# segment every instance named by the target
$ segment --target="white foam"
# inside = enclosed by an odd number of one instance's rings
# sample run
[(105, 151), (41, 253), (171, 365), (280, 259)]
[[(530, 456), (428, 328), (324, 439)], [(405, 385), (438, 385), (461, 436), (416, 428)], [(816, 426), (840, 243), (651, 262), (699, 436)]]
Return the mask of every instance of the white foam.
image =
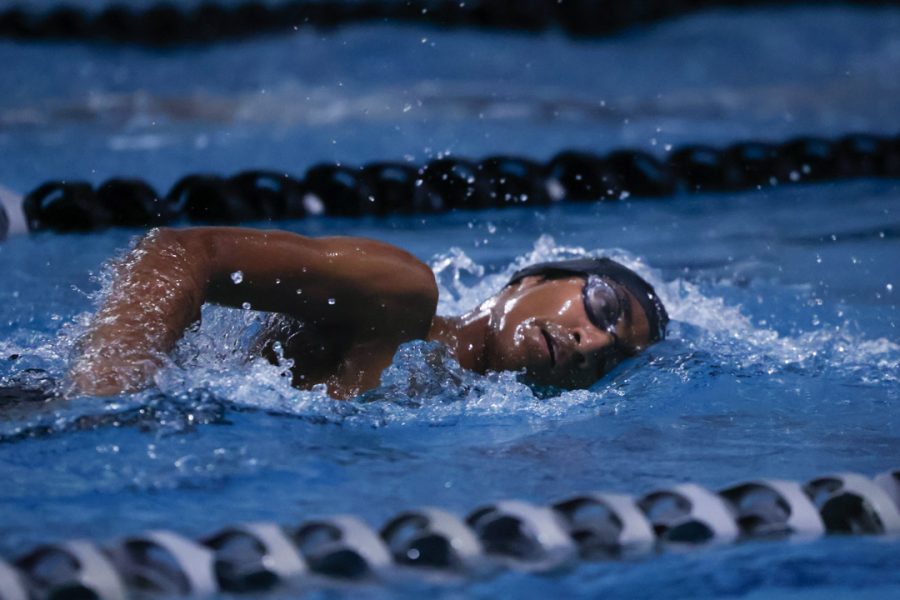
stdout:
[[(739, 372), (775, 374), (788, 368), (815, 376), (826, 368), (856, 383), (879, 385), (897, 382), (900, 369), (900, 345), (884, 338), (867, 339), (853, 333), (852, 322), (788, 336), (755, 324), (739, 304), (731, 303), (682, 278), (667, 281), (642, 259), (621, 249), (593, 250), (559, 245), (549, 236), (538, 237), (533, 248), (493, 274), (457, 247), (435, 257), (431, 263), (440, 287), (439, 314), (465, 312), (501, 288), (515, 270), (534, 262), (585, 256), (609, 256), (635, 270), (655, 286), (672, 319), (669, 340), (623, 365), (589, 390), (575, 390), (544, 398), (519, 382), (515, 373), (477, 374), (463, 370), (444, 348), (434, 343), (414, 342), (401, 347), (377, 388), (350, 402), (338, 402), (329, 398), (323, 387), (303, 392), (291, 387), (288, 360), (274, 366), (261, 358), (250, 359), (248, 349), (262, 322), (261, 314), (204, 306), (202, 326), (187, 332), (170, 361), (155, 377), (156, 389), (130, 397), (126, 402), (148, 402), (159, 394), (189, 404), (210, 395), (233, 405), (286, 414), (376, 425), (400, 425), (411, 422), (451, 424), (463, 419), (489, 418), (492, 422), (505, 418), (545, 420), (617, 411), (637, 403), (669, 377), (684, 381), (708, 376), (702, 361), (714, 360), (716, 368)], [(38, 364), (60, 379), (76, 340), (87, 324), (88, 315), (78, 315), (55, 336), (35, 336), (29, 349), (0, 341), (1, 352), (28, 354), (22, 365)], [(108, 293), (112, 274), (108, 268), (96, 278), (101, 287), (98, 300)], [(699, 354), (701, 365), (691, 360)]]

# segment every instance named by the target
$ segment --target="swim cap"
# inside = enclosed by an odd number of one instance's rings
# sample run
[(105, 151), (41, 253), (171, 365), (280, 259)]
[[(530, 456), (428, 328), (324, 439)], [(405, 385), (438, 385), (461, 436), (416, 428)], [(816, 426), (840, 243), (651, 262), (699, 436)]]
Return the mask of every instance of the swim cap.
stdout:
[(665, 308), (652, 286), (630, 269), (608, 258), (582, 258), (534, 264), (515, 272), (507, 285), (515, 283), (525, 277), (536, 275), (551, 279), (575, 275), (587, 278), (591, 277), (606, 278), (623, 286), (634, 296), (645, 312), (649, 323), (651, 342), (664, 339), (669, 318)]

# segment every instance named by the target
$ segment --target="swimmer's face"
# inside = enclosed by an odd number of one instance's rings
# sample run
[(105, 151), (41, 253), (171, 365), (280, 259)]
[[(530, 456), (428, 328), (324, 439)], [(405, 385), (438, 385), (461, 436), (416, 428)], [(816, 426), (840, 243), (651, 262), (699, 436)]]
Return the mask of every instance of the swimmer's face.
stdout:
[(491, 370), (525, 371), (528, 381), (540, 385), (550, 385), (572, 389), (588, 387), (626, 357), (635, 354), (651, 343), (648, 320), (641, 306), (627, 289), (615, 282), (605, 279), (599, 285), (599, 293), (607, 295), (607, 305), (601, 296), (598, 301), (604, 306), (613, 308), (605, 313), (608, 323), (601, 327), (589, 317), (584, 295), (586, 278), (578, 276), (548, 279), (538, 276), (528, 276), (506, 287), (486, 304), (489, 311), (489, 320), (485, 351), (486, 367)]

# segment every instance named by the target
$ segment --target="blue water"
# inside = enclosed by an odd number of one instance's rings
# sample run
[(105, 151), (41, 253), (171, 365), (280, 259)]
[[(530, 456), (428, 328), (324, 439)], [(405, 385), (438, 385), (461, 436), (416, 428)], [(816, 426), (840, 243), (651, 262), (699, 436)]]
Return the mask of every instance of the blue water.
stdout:
[[(487, 500), (515, 497), (544, 503), (589, 488), (637, 493), (685, 480), (716, 486), (761, 476), (799, 479), (844, 469), (873, 474), (900, 465), (900, 263), (899, 183), (865, 180), (701, 197), (367, 220), (320, 219), (277, 224), (298, 233), (366, 235), (401, 245), (432, 265), (441, 285), (441, 314), (466, 310), (501, 285), (510, 272), (528, 261), (587, 253), (612, 255), (633, 266), (655, 283), (673, 318), (669, 339), (624, 364), (589, 390), (538, 399), (510, 373), (476, 376), (442, 360), (440, 348), (419, 343), (402, 348), (378, 389), (348, 404), (290, 388), (280, 368), (248, 359), (245, 349), (260, 317), (209, 307), (200, 330), (187, 336), (151, 391), (105, 400), (88, 398), (10, 410), (0, 420), (0, 556), (11, 557), (40, 542), (80, 537), (102, 540), (158, 526), (198, 535), (235, 521), (269, 519), (292, 524), (314, 515), (351, 512), (376, 526), (401, 509), (427, 503), (464, 513)], [(630, 143), (663, 155), (668, 145), (697, 140), (725, 144), (739, 137), (900, 131), (900, 10), (794, 9), (787, 11), (721, 11), (693, 16), (607, 40), (572, 41), (554, 34), (535, 37), (373, 26), (161, 53), (116, 47), (0, 42), (0, 185), (22, 192), (49, 177), (101, 180), (113, 174), (141, 175), (163, 188), (187, 171), (269, 167), (299, 173), (318, 160), (422, 159), (445, 152), (476, 156), (510, 151), (543, 160), (564, 147), (604, 149)], [(592, 563), (554, 577), (511, 575), (451, 588), (372, 590), (372, 596), (693, 598), (700, 597), (885, 598), (900, 594), (898, 541), (846, 538), (800, 544), (758, 543), (614, 563)], [(6, 383), (61, 378), (67, 356), (108, 275), (104, 265), (127, 248), (139, 231), (119, 231), (88, 235), (17, 237), (0, 246), (0, 377)]]

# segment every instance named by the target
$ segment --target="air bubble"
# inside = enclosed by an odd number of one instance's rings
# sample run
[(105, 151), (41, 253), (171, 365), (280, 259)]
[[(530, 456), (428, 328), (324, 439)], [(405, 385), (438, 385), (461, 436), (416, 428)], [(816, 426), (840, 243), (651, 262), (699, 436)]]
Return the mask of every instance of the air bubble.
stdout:
[(238, 284), (242, 283), (244, 274), (241, 270), (239, 270), (232, 273), (231, 273), (230, 277), (233, 283), (237, 285)]

